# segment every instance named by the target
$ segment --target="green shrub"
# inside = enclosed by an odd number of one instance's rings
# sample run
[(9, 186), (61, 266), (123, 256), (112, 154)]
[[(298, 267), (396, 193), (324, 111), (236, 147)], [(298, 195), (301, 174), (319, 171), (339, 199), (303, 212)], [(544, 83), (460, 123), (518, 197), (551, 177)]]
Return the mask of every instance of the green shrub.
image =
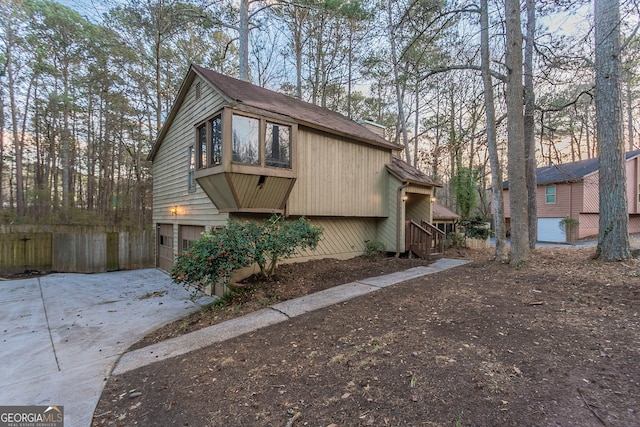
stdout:
[(274, 215), (262, 223), (249, 222), (243, 223), (229, 220), (224, 228), (203, 234), (201, 238), (192, 244), (188, 251), (177, 256), (171, 271), (171, 278), (176, 283), (202, 290), (209, 286), (213, 287), (217, 284), (228, 284), (232, 276), (237, 270), (257, 263), (264, 277), (269, 278), (273, 275), (278, 261), (292, 256), (299, 249), (315, 249), (319, 241), (322, 231), (320, 227), (311, 226), (304, 217), (294, 221), (285, 221), (281, 215)]
[(444, 242), (445, 248), (461, 248), (466, 247), (466, 236), (462, 233), (455, 233), (453, 232), (448, 234)]
[(567, 230), (571, 230), (572, 228), (577, 226), (579, 225), (579, 221), (569, 217), (565, 217), (567, 218), (563, 218), (559, 223), (559, 226), (562, 231), (566, 233)]
[(465, 236), (468, 238), (473, 238), (483, 240), (485, 240), (490, 237), (491, 231), (485, 219), (481, 217), (476, 217), (460, 221), (459, 225), (464, 231)]
[(262, 223), (248, 223), (247, 225), (253, 238), (253, 246), (251, 252), (253, 256), (253, 261), (259, 265), (261, 272), (265, 278), (270, 278), (273, 274), (279, 260), (292, 257), (297, 250), (316, 249), (322, 233), (322, 228), (310, 225), (304, 216), (295, 221), (285, 221), (282, 215), (273, 215), (266, 221)]
[(375, 241), (370, 241), (365, 241), (365, 246), (364, 255), (368, 258), (376, 258), (381, 256), (386, 250), (386, 246), (383, 242)]

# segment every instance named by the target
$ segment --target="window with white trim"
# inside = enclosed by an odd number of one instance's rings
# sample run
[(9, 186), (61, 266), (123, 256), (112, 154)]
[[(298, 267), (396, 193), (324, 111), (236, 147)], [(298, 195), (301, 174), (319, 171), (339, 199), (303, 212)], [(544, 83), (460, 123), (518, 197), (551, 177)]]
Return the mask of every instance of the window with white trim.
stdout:
[(549, 185), (545, 187), (545, 203), (548, 204), (555, 204), (556, 202), (556, 186), (554, 185)]

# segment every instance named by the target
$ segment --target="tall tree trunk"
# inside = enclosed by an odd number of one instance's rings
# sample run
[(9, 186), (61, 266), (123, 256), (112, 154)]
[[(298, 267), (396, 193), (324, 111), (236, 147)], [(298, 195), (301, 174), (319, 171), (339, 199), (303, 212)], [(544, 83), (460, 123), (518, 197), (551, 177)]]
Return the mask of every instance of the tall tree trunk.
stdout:
[(0, 86), (0, 212), (4, 206), (4, 195), (3, 191), (4, 183), (4, 140), (5, 124), (4, 85)]
[(631, 70), (627, 70), (626, 77), (627, 115), (628, 144), (628, 150), (633, 152), (634, 148), (634, 138), (633, 131), (634, 133), (633, 118), (633, 108), (632, 85), (631, 81), (632, 79), (632, 75)]
[(595, 22), (595, 64), (597, 140), (599, 149), (599, 227), (597, 256), (604, 261), (620, 260), (629, 258), (631, 253), (628, 232), (628, 206), (627, 202), (625, 156), (622, 125), (621, 82), (620, 8), (618, 0), (594, 0)]
[(302, 35), (303, 19), (302, 14), (305, 13), (301, 7), (294, 5), (294, 16), (293, 31), (296, 66), (296, 96), (298, 99), (302, 99), (302, 64), (303, 46)]
[(15, 153), (16, 193), (17, 217), (22, 218), (25, 214), (25, 204), (23, 176), (23, 146), (19, 136), (18, 127), (18, 109), (15, 92), (15, 79), (13, 67), (13, 45), (15, 41), (10, 19), (5, 23), (6, 39), (6, 45), (5, 49), (6, 59), (6, 71), (8, 82), (12, 128), (12, 134)]
[(348, 37), (348, 63), (347, 102), (347, 117), (352, 120), (352, 91), (353, 57), (353, 21), (350, 21), (350, 27)]
[(481, 0), (481, 47), (482, 75), (484, 87), (484, 96), (486, 120), (486, 131), (491, 173), (492, 202), (493, 204), (495, 240), (496, 244), (495, 251), (496, 260), (503, 262), (508, 261), (508, 252), (506, 246), (506, 228), (504, 212), (504, 206), (502, 182), (502, 170), (500, 165), (497, 146), (495, 111), (493, 85), (490, 72), (489, 37), (488, 0)]
[(239, 21), (239, 78), (245, 81), (249, 81), (248, 49), (249, 27), (249, 0), (240, 0)]
[(419, 81), (416, 81), (415, 92), (415, 111), (414, 134), (413, 166), (416, 168), (418, 167), (418, 156), (419, 142), (418, 138), (419, 132), (419, 91), (420, 93)]
[(70, 204), (70, 171), (71, 167), (70, 156), (70, 144), (69, 115), (69, 93), (68, 70), (68, 66), (66, 63), (63, 68), (63, 89), (64, 93), (63, 116), (63, 126), (61, 138), (62, 140), (62, 186), (63, 208), (63, 219), (68, 220)]
[(160, 129), (162, 121), (162, 93), (161, 70), (161, 57), (162, 49), (161, 42), (161, 35), (158, 33), (156, 33), (156, 37), (154, 49), (155, 49), (155, 75), (156, 97), (156, 128), (155, 130), (157, 134)]
[(528, 214), (528, 203), (526, 179), (523, 104), (523, 84), (522, 39), (520, 13), (520, 2), (516, 0), (505, 0), (506, 34), (506, 50), (505, 59), (507, 71), (506, 94), (507, 120), (508, 158), (509, 187), (511, 219), (511, 263), (517, 266), (528, 261), (530, 257)]
[(535, 152), (535, 97), (533, 75), (533, 61), (536, 17), (535, 8), (535, 0), (526, 0), (527, 19), (526, 28), (526, 38), (524, 68), (524, 133), (526, 176), (526, 182), (528, 202), (529, 238), (529, 245), (531, 249), (535, 249), (537, 238), (537, 179), (536, 174), (537, 166)]
[(388, 0), (388, 28), (390, 40), (391, 58), (394, 76), (394, 83), (398, 109), (398, 123), (401, 133), (404, 146), (405, 155), (407, 163), (411, 164), (411, 156), (406, 125), (402, 94), (399, 75), (397, 50), (394, 32), (392, 8), (392, 0)]

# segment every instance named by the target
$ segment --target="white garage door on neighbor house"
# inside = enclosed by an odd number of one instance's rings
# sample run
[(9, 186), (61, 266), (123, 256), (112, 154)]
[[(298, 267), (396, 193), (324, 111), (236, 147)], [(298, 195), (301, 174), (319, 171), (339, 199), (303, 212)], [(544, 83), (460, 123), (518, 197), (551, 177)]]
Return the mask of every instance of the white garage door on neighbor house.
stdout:
[(538, 218), (538, 240), (545, 242), (566, 242), (566, 234), (560, 224), (564, 218)]

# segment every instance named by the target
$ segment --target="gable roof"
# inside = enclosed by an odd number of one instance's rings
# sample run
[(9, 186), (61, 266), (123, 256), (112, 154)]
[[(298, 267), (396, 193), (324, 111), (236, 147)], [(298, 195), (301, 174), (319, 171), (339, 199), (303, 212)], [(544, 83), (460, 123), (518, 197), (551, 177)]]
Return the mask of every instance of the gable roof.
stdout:
[[(599, 165), (599, 158), (594, 158), (575, 162), (560, 164), (556, 164), (544, 167), (538, 168), (536, 172), (537, 185), (547, 185), (557, 183), (579, 182), (585, 177), (598, 171)], [(640, 150), (625, 152), (625, 160), (629, 160), (640, 155)], [(503, 189), (508, 189), (508, 180), (503, 183)]]
[(358, 123), (330, 110), (235, 78), (192, 64), (183, 82), (175, 102), (160, 132), (150, 155), (150, 160), (154, 157), (162, 142), (167, 130), (196, 75), (197, 75), (210, 84), (232, 105), (243, 105), (286, 116), (292, 119), (300, 125), (356, 140), (363, 143), (393, 150), (401, 149), (400, 145), (390, 142)]
[(441, 187), (442, 186), (431, 179), (431, 178), (422, 172), (395, 156), (392, 156), (392, 160), (391, 164), (387, 164), (386, 166), (390, 173), (394, 175), (402, 181), (420, 185)]

